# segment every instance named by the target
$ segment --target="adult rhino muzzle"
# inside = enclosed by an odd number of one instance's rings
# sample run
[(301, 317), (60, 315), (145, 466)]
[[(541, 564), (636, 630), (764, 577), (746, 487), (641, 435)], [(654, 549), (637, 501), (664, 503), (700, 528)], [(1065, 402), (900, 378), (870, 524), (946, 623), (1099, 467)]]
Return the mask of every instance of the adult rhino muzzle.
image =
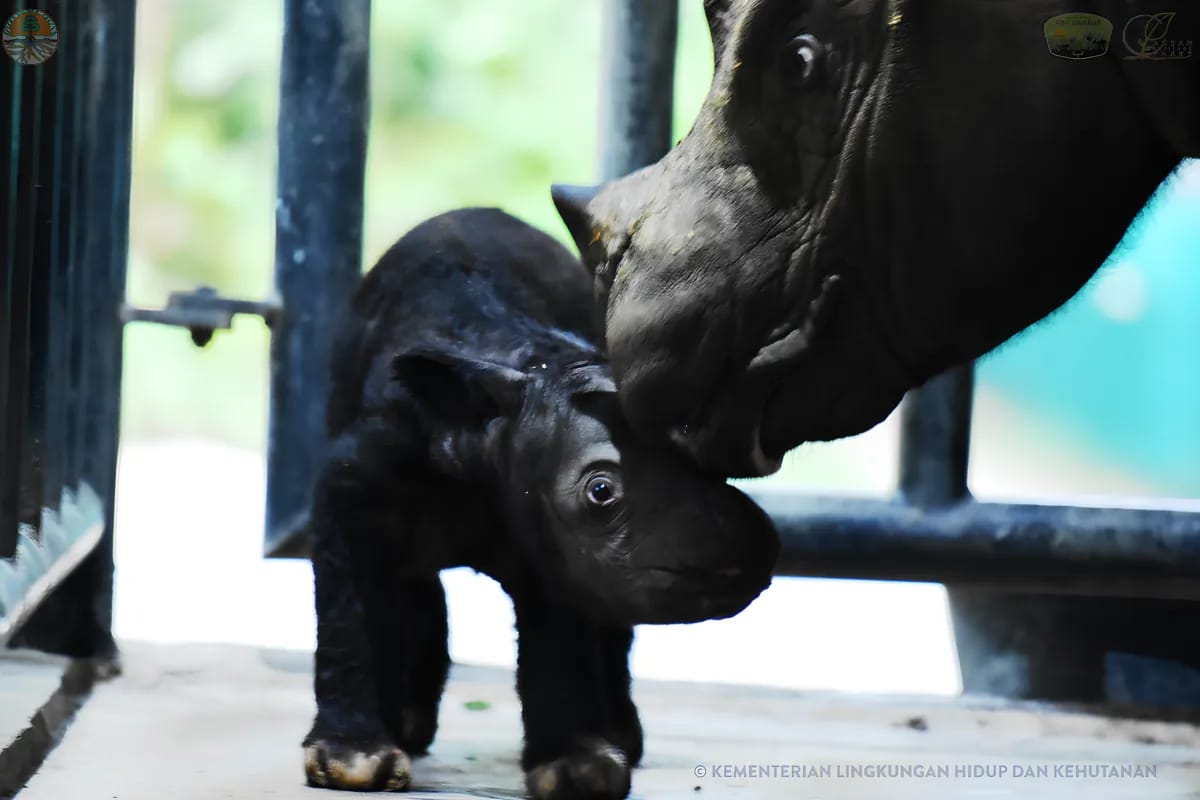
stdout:
[[(762, 449), (759, 425), (773, 389), (774, 366), (805, 348), (804, 338), (782, 331), (771, 348), (752, 353), (737, 347), (752, 319), (747, 319), (737, 300), (737, 281), (732, 271), (708, 273), (705, 280), (692, 279), (698, 264), (717, 264), (735, 259), (733, 235), (714, 236), (712, 231), (729, 230), (729, 220), (719, 219), (721, 209), (705, 205), (700, 197), (689, 203), (685, 193), (660, 212), (624, 203), (597, 217), (592, 210), (607, 199), (630, 197), (607, 187), (553, 187), (554, 202), (594, 273), (594, 295), (606, 310), (606, 340), (623, 410), (631, 426), (647, 439), (668, 439), (702, 465), (724, 473), (735, 463), (732, 474), (761, 475), (778, 470), (781, 454), (769, 455)], [(643, 263), (647, 255), (661, 248), (679, 257), (688, 272), (659, 271)], [(716, 427), (709, 424), (714, 417), (732, 420), (735, 424)], [(649, 169), (630, 180), (651, 179), (655, 172)]]
[[(599, 187), (555, 186), (552, 192), (557, 207), (594, 277), (594, 295), (605, 313), (607, 347), (625, 416), (642, 437), (668, 440), (708, 471), (737, 478), (775, 473), (802, 426), (805, 438), (833, 438), (857, 424), (843, 417), (862, 417), (860, 410), (844, 400), (855, 378), (865, 373), (887, 382), (889, 396), (900, 391), (902, 363), (891, 351), (860, 276), (838, 264), (828, 271), (812, 269), (819, 245), (806, 235), (807, 216), (779, 210), (773, 203), (746, 203), (751, 174), (743, 169), (705, 170), (686, 142), (659, 163)], [(819, 346), (831, 336), (864, 343), (862, 359), (831, 364), (829, 349)]]

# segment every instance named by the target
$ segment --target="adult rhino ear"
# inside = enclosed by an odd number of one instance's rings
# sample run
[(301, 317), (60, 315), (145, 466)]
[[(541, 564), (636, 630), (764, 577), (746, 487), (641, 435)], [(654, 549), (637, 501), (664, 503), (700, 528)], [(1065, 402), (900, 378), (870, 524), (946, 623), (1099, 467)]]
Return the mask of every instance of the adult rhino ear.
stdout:
[(530, 375), (506, 365), (458, 353), (430, 349), (405, 352), (394, 357), (392, 363), (392, 377), (403, 385), (410, 394), (436, 413), (454, 415), (460, 414), (473, 417), (516, 416), (522, 408)]

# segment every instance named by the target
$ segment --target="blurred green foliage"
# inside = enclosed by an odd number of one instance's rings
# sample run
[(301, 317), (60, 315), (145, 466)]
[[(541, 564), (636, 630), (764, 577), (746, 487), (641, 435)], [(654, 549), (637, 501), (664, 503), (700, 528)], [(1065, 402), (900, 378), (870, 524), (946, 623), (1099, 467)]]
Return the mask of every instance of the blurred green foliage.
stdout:
[[(588, 182), (595, 179), (602, 0), (441, 0), (437, 3), (374, 2), (372, 14), (372, 114), (367, 172), (364, 265), (369, 265), (393, 240), (422, 219), (452, 208), (469, 205), (497, 205), (567, 241), (547, 193), (551, 181)], [(258, 0), (237, 6), (210, 0), (161, 0), (139, 5), (129, 299), (140, 305), (161, 306), (169, 292), (208, 284), (230, 296), (260, 298), (272, 291), (276, 123), (283, 4)], [(261, 322), (243, 319), (204, 350), (194, 349), (185, 331), (138, 324), (127, 330), (123, 430), (126, 439), (162, 436), (201, 437), (257, 449), (265, 443), (268, 334)], [(680, 131), (686, 130), (705, 93), (711, 73), (711, 50), (699, 3), (683, 2), (676, 111)]]
[[(567, 241), (549, 198), (549, 183), (594, 181), (604, 0), (439, 0), (435, 3), (376, 0), (372, 13), (372, 106), (366, 184), (364, 265), (370, 265), (397, 237), (424, 218), (461, 205), (496, 205)], [(234, 6), (212, 0), (157, 0), (139, 4), (129, 298), (138, 305), (159, 306), (170, 292), (209, 284), (230, 297), (263, 298), (272, 290), (277, 103), (283, 3), (254, 0)], [(126, 441), (163, 436), (210, 439), (260, 451), (265, 444), (269, 337), (261, 321), (245, 319), (198, 351), (183, 330), (133, 324), (127, 330), (122, 432)], [(973, 470), (988, 462), (1021, 478), (997, 486), (1144, 490), (1119, 473), (1096, 472), (1086, 443), (1033, 425), (992, 398), (979, 409), (989, 422), (977, 426)], [(790, 454), (775, 481), (826, 489), (887, 493), (895, 486), (896, 426), (887, 424), (867, 436), (832, 444), (811, 444)], [(674, 114), (677, 139), (687, 132), (711, 78), (712, 51), (699, 0), (682, 0)]]

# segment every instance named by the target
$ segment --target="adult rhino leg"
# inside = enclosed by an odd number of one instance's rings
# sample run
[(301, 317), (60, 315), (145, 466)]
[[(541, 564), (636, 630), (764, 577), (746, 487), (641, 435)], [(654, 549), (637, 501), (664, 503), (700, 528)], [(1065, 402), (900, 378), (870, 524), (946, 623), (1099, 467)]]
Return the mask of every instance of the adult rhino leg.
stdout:
[(539, 594), (531, 595), (513, 594), (519, 636), (517, 682), (525, 731), (525, 746), (521, 757), (529, 794), (535, 800), (620, 800), (628, 795), (631, 785), (631, 768), (641, 756), (641, 730), (628, 691), (627, 665), (623, 672), (612, 669), (617, 659), (626, 660), (633, 629), (599, 625), (576, 612), (557, 605)]
[(1011, 593), (960, 587), (947, 587), (964, 692), (1020, 699), (1130, 704), (1168, 708), (1200, 708), (1200, 604), (1185, 601)]

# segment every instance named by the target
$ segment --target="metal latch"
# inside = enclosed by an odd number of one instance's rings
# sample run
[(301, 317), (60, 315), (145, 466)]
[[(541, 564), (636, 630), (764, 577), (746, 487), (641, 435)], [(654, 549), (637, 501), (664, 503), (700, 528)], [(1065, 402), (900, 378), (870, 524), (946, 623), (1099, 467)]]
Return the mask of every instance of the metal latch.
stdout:
[(126, 323), (135, 321), (156, 323), (187, 328), (195, 345), (202, 348), (211, 341), (215, 330), (231, 329), (234, 315), (245, 314), (261, 317), (268, 327), (273, 327), (283, 313), (282, 304), (276, 299), (261, 301), (240, 300), (223, 297), (212, 287), (199, 287), (191, 291), (170, 293), (166, 307), (159, 309), (140, 308), (125, 304), (121, 307), (120, 318)]

